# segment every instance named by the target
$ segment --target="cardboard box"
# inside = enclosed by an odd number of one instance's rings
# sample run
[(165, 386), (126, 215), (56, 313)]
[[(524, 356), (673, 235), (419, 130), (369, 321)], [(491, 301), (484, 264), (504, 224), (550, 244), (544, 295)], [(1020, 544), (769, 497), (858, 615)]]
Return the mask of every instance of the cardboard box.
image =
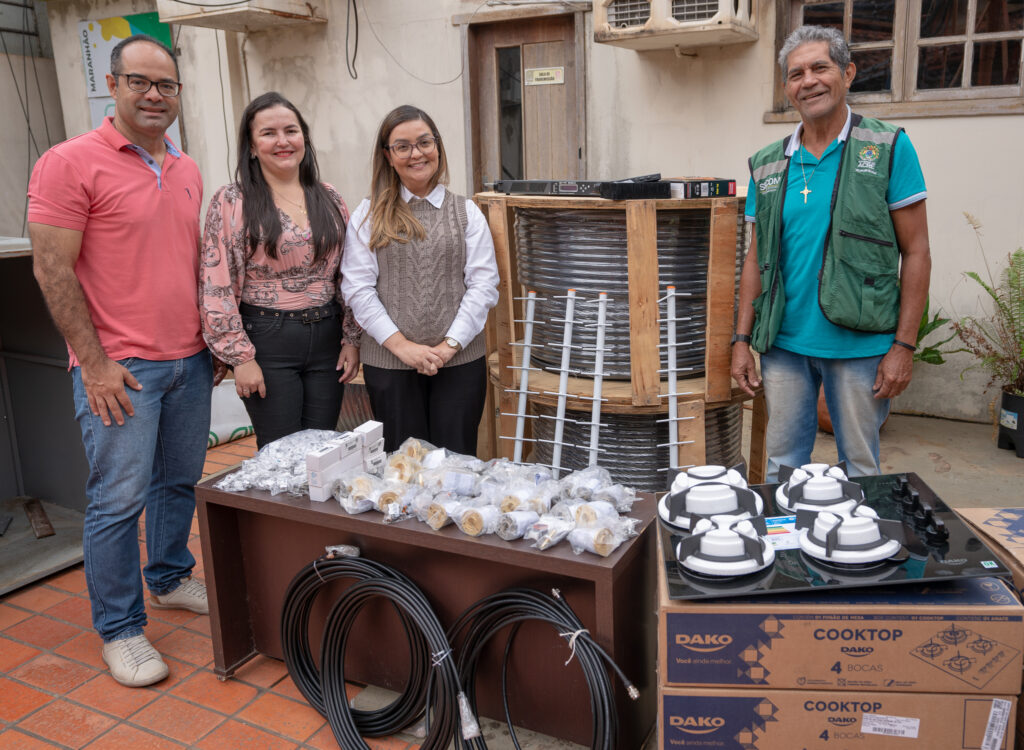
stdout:
[(993, 750), (1013, 750), (1016, 719), (1015, 696), (984, 696), (965, 694), (938, 694), (745, 689), (682, 688), (664, 687), (659, 688), (658, 747), (662, 750), (681, 750), (689, 748), (730, 750), (907, 750), (911, 748), (946, 750), (989, 748)]
[(937, 693), (1019, 694), (1024, 644), (1024, 609), (1006, 582), (991, 578), (964, 579), (941, 584), (827, 591), (783, 597), (761, 596), (723, 600), (681, 601), (668, 599), (664, 568), (659, 564), (659, 680), (661, 684), (855, 691), (909, 691)]
[(328, 443), (306, 454), (306, 462), (307, 472), (322, 471), (332, 464), (340, 460), (341, 455), (340, 446), (332, 443)]
[(336, 445), (340, 450), (340, 454), (339, 459), (343, 459), (354, 453), (361, 453), (363, 443), (363, 439), (362, 435), (352, 432), (345, 432), (340, 436), (329, 441), (328, 445)]
[(353, 429), (352, 432), (359, 435), (365, 445), (373, 445), (379, 440), (383, 440), (383, 423), (371, 420), (363, 423)]
[(962, 508), (954, 510), (975, 533), (983, 539), (1012, 573), (1014, 585), (1019, 592), (1024, 592), (1024, 508)]
[(361, 453), (357, 452), (348, 455), (341, 459), (319, 470), (309, 470), (308, 475), (308, 482), (310, 486), (318, 486), (325, 487), (347, 472), (361, 469), (363, 464)]

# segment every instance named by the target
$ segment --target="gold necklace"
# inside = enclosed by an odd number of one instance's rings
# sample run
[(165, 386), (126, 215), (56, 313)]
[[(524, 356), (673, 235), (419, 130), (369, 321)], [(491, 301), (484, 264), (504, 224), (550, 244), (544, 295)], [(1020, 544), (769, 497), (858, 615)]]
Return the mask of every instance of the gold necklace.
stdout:
[(308, 215), (304, 204), (297, 203), (289, 199), (272, 188), (271, 189), (275, 196), (284, 200), (299, 209), (303, 215)]
[(812, 171), (810, 178), (807, 177), (805, 170), (804, 163), (801, 159), (800, 165), (801, 167), (801, 171), (804, 183), (804, 189), (800, 191), (804, 198), (804, 204), (807, 204), (807, 196), (813, 191), (809, 188), (808, 183), (813, 177), (821, 161), (819, 160)]

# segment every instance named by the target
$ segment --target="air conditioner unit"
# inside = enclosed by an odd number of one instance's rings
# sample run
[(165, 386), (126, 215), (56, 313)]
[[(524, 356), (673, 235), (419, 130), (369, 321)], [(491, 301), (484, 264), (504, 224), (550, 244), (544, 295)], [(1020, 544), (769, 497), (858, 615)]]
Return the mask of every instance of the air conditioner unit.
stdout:
[(593, 0), (593, 17), (595, 42), (643, 50), (679, 48), (686, 49), (704, 46), (751, 42), (757, 40), (755, 0)]
[(326, 23), (326, 2), (303, 2), (299, 0), (243, 0), (236, 2), (221, 0), (208, 0), (204, 2), (179, 2), (175, 0), (157, 0), (156, 4), (160, 22), (243, 32), (251, 32), (297, 24)]

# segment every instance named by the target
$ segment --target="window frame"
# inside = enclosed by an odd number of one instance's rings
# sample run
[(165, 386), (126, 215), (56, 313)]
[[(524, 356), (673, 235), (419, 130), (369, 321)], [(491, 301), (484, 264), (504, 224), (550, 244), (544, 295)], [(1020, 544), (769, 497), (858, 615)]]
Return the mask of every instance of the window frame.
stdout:
[[(892, 86), (890, 92), (852, 93), (848, 95), (850, 107), (862, 113), (883, 118), (1024, 114), (1024, 51), (1021, 55), (1018, 84), (1009, 86), (971, 86), (969, 79), (957, 89), (933, 89), (917, 90), (918, 51), (921, 46), (939, 46), (943, 44), (960, 43), (964, 45), (964, 76), (971, 76), (975, 42), (1020, 40), (1024, 48), (1024, 30), (992, 32), (977, 32), (973, 29), (978, 0), (968, 0), (968, 23), (964, 34), (930, 38), (923, 44), (919, 36), (921, 7), (921, 0), (894, 0)], [(776, 56), (786, 37), (795, 27), (805, 0), (780, 0), (776, 5), (775, 52)], [(764, 122), (796, 122), (800, 116), (786, 101), (783, 77), (776, 61), (772, 109), (764, 115)], [(844, 4), (844, 35), (849, 38), (852, 19), (850, 12), (854, 0), (842, 0)], [(853, 44), (853, 51), (890, 48), (890, 43), (883, 42)]]

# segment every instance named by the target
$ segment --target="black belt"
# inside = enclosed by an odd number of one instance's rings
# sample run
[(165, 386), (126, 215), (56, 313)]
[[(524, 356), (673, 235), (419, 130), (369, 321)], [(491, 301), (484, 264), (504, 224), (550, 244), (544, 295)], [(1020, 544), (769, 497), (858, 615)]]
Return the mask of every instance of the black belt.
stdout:
[(341, 308), (336, 300), (321, 306), (299, 310), (282, 310), (255, 306), (247, 303), (240, 303), (238, 309), (242, 315), (252, 317), (263, 317), (280, 318), (309, 324), (334, 317), (340, 314)]

